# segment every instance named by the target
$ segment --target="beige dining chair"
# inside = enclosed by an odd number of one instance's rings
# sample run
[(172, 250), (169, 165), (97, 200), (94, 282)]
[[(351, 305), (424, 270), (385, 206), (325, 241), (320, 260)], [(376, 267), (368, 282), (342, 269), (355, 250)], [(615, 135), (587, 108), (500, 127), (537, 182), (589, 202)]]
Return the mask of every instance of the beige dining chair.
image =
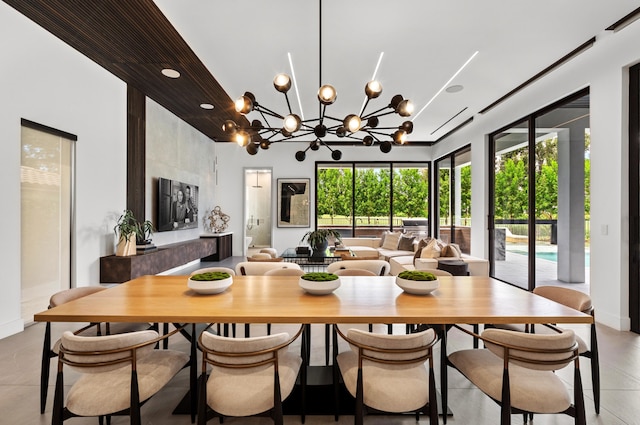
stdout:
[[(590, 364), (595, 411), (599, 415), (600, 405), (600, 378), (599, 357), (595, 317), (595, 313), (591, 298), (588, 294), (574, 289), (556, 286), (540, 286), (533, 289), (533, 293), (554, 301), (581, 312), (591, 315), (594, 319), (590, 326), (590, 340), (588, 345), (582, 337), (576, 334), (576, 340), (578, 344), (580, 356), (590, 359)], [(537, 325), (496, 324), (491, 326), (502, 329), (514, 330), (525, 332), (551, 334), (556, 332), (555, 326)]]
[[(428, 415), (431, 424), (438, 424), (438, 417), (434, 371), (433, 348), (438, 339), (433, 329), (411, 334), (401, 335), (376, 334), (357, 329), (349, 329), (345, 335), (336, 324), (333, 344), (337, 346), (337, 334), (349, 344), (350, 350), (339, 353), (334, 349), (336, 356), (334, 360), (338, 367), (346, 389), (356, 400), (354, 424), (362, 425), (365, 406), (384, 412), (415, 412), (417, 421), (421, 412)], [(339, 385), (336, 380), (333, 385)], [(336, 412), (340, 411), (336, 405)]]
[[(57, 357), (59, 352), (61, 340), (59, 338), (53, 345), (51, 344), (52, 336), (51, 322), (46, 322), (41, 361), (40, 394), (40, 412), (44, 413), (46, 406), (47, 397), (48, 393), (51, 359)], [(88, 336), (96, 336), (112, 334), (118, 334), (150, 329), (154, 326), (149, 323), (91, 323), (76, 331), (79, 335)], [(87, 286), (68, 289), (57, 292), (50, 297), (48, 309), (50, 309), (66, 303), (107, 289), (106, 287), (96, 286)]]
[(264, 273), (265, 276), (301, 276), (306, 273), (301, 269), (285, 268), (274, 268), (276, 269), (269, 270)]
[(327, 272), (332, 273), (341, 269), (348, 269), (353, 268), (369, 270), (376, 274), (376, 276), (381, 276), (388, 275), (390, 270), (390, 264), (384, 260), (342, 260), (331, 263), (327, 267)]
[(332, 272), (333, 273), (339, 276), (377, 276), (375, 273), (369, 270), (364, 269), (352, 268), (347, 268), (343, 269), (339, 269)]
[[(459, 350), (448, 355), (449, 364), (456, 369), (478, 388), (501, 406), (500, 425), (511, 424), (511, 414), (523, 414), (524, 424), (535, 414), (563, 413), (572, 416), (576, 425), (585, 425), (586, 421), (582, 383), (578, 360), (579, 356), (578, 347), (574, 333), (570, 330), (559, 330), (553, 334), (534, 334), (491, 328), (478, 335), (455, 325), (459, 329), (482, 340), (487, 348)], [(565, 383), (555, 372), (571, 364), (574, 366), (573, 381), (573, 397)], [(448, 407), (443, 405), (443, 411)]]
[[(180, 351), (154, 348), (163, 339), (168, 338), (180, 331), (177, 329), (160, 337), (157, 332), (152, 330), (133, 332), (123, 334), (92, 337), (76, 335), (67, 330), (62, 336), (59, 355), (52, 421), (52, 425), (62, 425), (64, 420), (74, 417), (99, 417), (102, 424), (102, 418), (107, 417), (108, 424), (112, 415), (129, 415), (131, 425), (141, 425), (140, 405), (162, 389), (181, 370), (190, 365), (190, 356)], [(68, 367), (81, 374), (72, 384), (65, 399), (64, 395), (65, 381), (64, 367)], [(194, 372), (190, 385), (193, 398), (197, 390)], [(195, 405), (195, 398), (191, 405)]]
[(202, 273), (213, 272), (225, 272), (229, 274), (231, 276), (235, 276), (236, 274), (234, 269), (227, 267), (218, 266), (214, 267), (207, 267), (198, 269), (190, 273), (191, 276)]
[[(289, 346), (302, 334), (303, 326), (292, 338), (288, 333), (279, 333), (274, 335), (237, 339), (220, 336), (207, 332), (201, 333), (198, 344), (203, 354), (201, 373), (199, 378), (198, 425), (204, 425), (212, 416), (225, 417), (242, 417), (270, 413), (276, 425), (283, 425), (282, 401), (291, 394), (299, 374), (302, 386), (306, 385), (306, 367), (303, 363), (303, 357), (288, 350)], [(304, 423), (304, 406), (302, 406), (302, 423)]]

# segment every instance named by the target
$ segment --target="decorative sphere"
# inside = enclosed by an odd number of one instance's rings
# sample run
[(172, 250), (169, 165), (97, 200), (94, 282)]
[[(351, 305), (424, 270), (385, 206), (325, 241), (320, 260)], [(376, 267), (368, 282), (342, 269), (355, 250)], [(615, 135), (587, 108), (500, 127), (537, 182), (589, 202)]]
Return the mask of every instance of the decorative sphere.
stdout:
[(387, 153), (391, 151), (392, 145), (390, 141), (385, 141), (380, 144), (380, 149), (383, 153)]
[(319, 149), (320, 145), (317, 141), (313, 141), (309, 143), (311, 144), (309, 145), (311, 150), (316, 151)]
[(256, 155), (258, 151), (258, 145), (254, 143), (249, 143), (246, 147), (247, 152), (251, 155)]
[(374, 140), (372, 136), (368, 135), (363, 138), (363, 144), (366, 146), (370, 146), (373, 144)]
[(341, 159), (342, 157), (342, 152), (339, 150), (334, 150), (331, 155), (333, 159), (337, 161)]
[(306, 153), (303, 151), (297, 151), (295, 155), (296, 160), (297, 160), (300, 162), (304, 161), (306, 157)]

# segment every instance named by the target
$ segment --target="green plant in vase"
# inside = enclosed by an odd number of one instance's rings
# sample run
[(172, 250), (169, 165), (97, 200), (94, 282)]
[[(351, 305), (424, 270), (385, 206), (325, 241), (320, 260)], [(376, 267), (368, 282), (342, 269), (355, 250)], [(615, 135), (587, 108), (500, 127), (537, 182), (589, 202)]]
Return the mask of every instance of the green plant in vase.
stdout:
[(319, 256), (323, 255), (326, 251), (328, 247), (328, 239), (331, 238), (338, 242), (341, 242), (341, 236), (339, 232), (335, 230), (331, 229), (318, 229), (313, 231), (310, 231), (304, 234), (300, 241), (301, 243), (306, 241), (310, 245), (312, 249), (312, 256)]
[(333, 273), (321, 272), (310, 272), (301, 276), (302, 279), (309, 281), (322, 282), (333, 281), (338, 279), (339, 277)]
[(153, 224), (148, 220), (141, 223), (136, 219), (132, 211), (127, 209), (122, 214), (117, 221), (114, 227), (114, 232), (118, 239), (118, 243), (116, 251), (116, 255), (120, 256), (135, 255), (137, 243), (148, 243), (150, 237), (154, 230)]
[(406, 270), (399, 273), (398, 276), (399, 277), (406, 280), (419, 281), (432, 281), (437, 280), (437, 276), (432, 273), (426, 271), (410, 270)]

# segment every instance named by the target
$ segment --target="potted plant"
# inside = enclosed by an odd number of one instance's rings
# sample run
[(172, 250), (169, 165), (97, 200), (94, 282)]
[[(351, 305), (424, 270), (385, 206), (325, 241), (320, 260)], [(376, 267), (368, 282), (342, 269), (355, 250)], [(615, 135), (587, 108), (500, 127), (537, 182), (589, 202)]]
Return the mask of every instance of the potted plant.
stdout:
[(312, 256), (319, 256), (323, 255), (326, 250), (328, 246), (328, 238), (333, 238), (340, 243), (341, 239), (341, 236), (339, 232), (335, 230), (331, 229), (319, 229), (307, 232), (302, 238), (300, 242), (304, 242), (306, 240), (312, 249)]
[(315, 295), (327, 295), (331, 293), (341, 285), (339, 276), (335, 274), (326, 272), (310, 272), (300, 276), (299, 283), (300, 287), (307, 293)]
[(149, 240), (150, 235), (153, 233), (154, 229), (153, 224), (148, 220), (141, 223), (136, 219), (131, 210), (125, 210), (116, 223), (114, 227), (114, 232), (118, 240), (116, 251), (116, 256), (127, 256), (136, 254), (136, 245), (139, 240), (142, 244)]
[(188, 282), (188, 287), (197, 293), (202, 294), (217, 294), (225, 291), (231, 285), (233, 281), (232, 277), (229, 273), (221, 271), (213, 271), (209, 272), (199, 273), (189, 277)]
[(396, 276), (396, 284), (406, 292), (410, 294), (420, 295), (429, 294), (439, 287), (439, 281), (436, 275), (428, 271), (414, 270), (404, 270)]

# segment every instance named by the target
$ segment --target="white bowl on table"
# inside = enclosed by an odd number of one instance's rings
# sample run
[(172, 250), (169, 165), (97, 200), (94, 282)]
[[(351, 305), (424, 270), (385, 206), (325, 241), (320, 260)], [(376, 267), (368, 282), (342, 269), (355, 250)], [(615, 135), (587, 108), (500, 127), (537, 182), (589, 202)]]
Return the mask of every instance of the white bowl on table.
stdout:
[(306, 292), (313, 295), (326, 295), (330, 294), (341, 286), (340, 278), (335, 280), (327, 281), (314, 281), (303, 279), (302, 276), (299, 280), (299, 286)]
[(402, 289), (406, 292), (410, 294), (420, 295), (424, 295), (429, 294), (435, 290), (439, 287), (439, 279), (429, 281), (425, 280), (410, 280), (401, 278), (396, 275), (396, 284)]
[(216, 294), (224, 292), (228, 288), (230, 287), (233, 282), (232, 276), (224, 279), (216, 280), (194, 280), (190, 278), (188, 280), (188, 287), (197, 293), (202, 294)]

